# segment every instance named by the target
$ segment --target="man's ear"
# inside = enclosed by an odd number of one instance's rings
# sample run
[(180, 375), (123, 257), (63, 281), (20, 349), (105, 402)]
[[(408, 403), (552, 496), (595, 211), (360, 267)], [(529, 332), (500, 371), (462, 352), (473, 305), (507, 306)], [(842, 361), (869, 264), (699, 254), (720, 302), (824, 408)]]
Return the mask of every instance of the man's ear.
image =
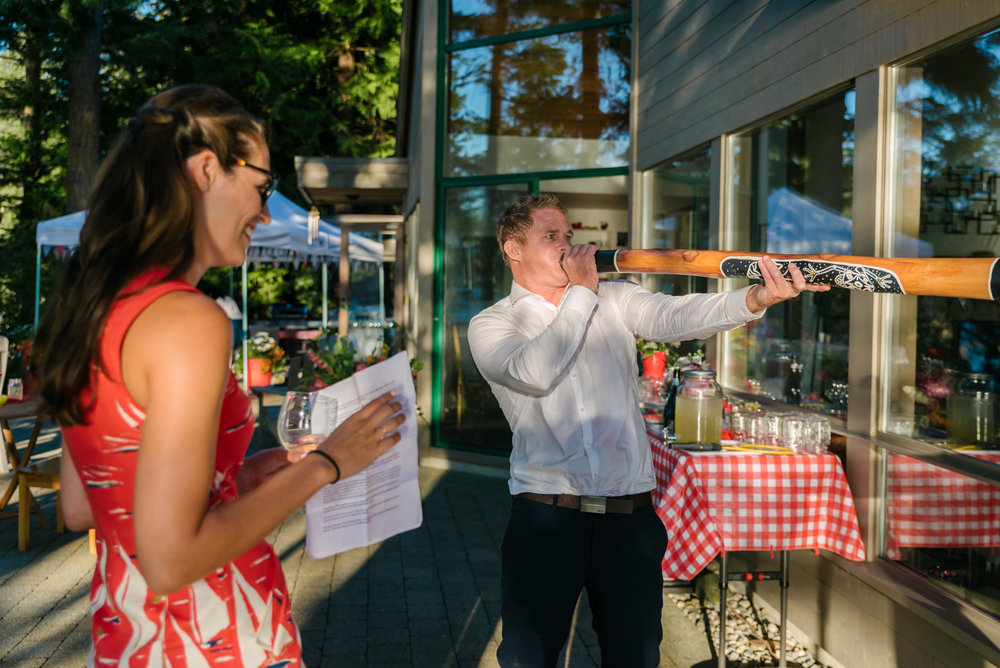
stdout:
[(520, 260), (521, 250), (521, 245), (514, 240), (509, 238), (504, 243), (504, 251), (509, 260)]

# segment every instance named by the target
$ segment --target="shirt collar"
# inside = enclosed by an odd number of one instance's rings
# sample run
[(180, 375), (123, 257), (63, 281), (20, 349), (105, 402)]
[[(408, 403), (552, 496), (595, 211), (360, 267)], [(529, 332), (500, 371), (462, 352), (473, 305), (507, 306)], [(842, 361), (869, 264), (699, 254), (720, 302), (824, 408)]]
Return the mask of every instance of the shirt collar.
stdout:
[[(512, 304), (516, 304), (519, 301), (527, 297), (532, 297), (543, 302), (550, 303), (540, 295), (531, 291), (514, 281), (512, 284), (511, 290), (509, 296)], [(567, 288), (563, 293), (560, 302), (565, 299), (568, 292), (569, 283), (567, 281)]]

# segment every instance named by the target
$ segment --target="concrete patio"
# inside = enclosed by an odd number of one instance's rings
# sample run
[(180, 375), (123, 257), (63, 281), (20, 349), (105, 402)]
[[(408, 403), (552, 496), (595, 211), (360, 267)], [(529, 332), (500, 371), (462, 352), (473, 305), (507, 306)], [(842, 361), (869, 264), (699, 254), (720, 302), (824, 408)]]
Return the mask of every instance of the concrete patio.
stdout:
[[(425, 464), (419, 471), (425, 517), (422, 527), (376, 545), (316, 561), (304, 555), (304, 514), (292, 515), (270, 537), (281, 557), (292, 596), (295, 617), (301, 627), (308, 666), (496, 667), (495, 653), (500, 637), (500, 547), (510, 500), (503, 471), (458, 471)], [(17, 551), (16, 518), (0, 520), (0, 664), (14, 666), (80, 666), (86, 663), (89, 647), (88, 590), (95, 558), (88, 553), (86, 534), (58, 534), (32, 523), (30, 551)], [(661, 667), (715, 666), (709, 640), (666, 599)], [(599, 665), (599, 651), (586, 602), (578, 607), (573, 629), (559, 667), (581, 668)], [(47, 425), (40, 440), (41, 453), (59, 448), (59, 432)], [(44, 513), (54, 521), (54, 493), (36, 490)], [(269, 446), (266, 429), (258, 437), (254, 447)], [(24, 423), (12, 425), (17, 430), (29, 428)], [(0, 476), (4, 487), (9, 476)]]

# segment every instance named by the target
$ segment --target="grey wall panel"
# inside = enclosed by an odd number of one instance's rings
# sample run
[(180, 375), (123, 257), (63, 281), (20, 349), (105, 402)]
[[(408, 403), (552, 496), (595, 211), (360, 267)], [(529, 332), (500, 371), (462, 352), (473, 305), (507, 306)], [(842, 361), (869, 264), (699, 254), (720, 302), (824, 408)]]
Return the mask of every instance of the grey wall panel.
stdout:
[(815, 0), (811, 2), (735, 2), (725, 0), (662, 2), (643, 0), (639, 1), (637, 84), (638, 128), (636, 140), (638, 146), (637, 169), (644, 169), (726, 133), (737, 131), (831, 89), (849, 84), (854, 77), (1000, 19), (1000, 0), (910, 0), (902, 3), (879, 0)]

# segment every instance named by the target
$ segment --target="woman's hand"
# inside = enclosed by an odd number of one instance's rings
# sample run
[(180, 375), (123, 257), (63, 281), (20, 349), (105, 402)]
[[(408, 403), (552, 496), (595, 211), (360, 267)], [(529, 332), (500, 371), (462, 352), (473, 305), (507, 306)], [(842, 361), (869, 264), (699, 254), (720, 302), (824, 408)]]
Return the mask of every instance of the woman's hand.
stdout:
[(240, 494), (244, 494), (254, 489), (274, 474), (300, 459), (303, 455), (299, 453), (294, 453), (281, 448), (271, 448), (256, 453), (245, 459), (243, 466), (236, 478), (237, 486)]
[(822, 292), (831, 290), (829, 285), (807, 283), (801, 272), (794, 263), (789, 262), (788, 269), (790, 280), (786, 280), (774, 261), (769, 256), (763, 255), (759, 263), (764, 284), (754, 284), (746, 294), (746, 306), (753, 313), (758, 313), (772, 305), (796, 297), (803, 291)]
[(382, 454), (401, 440), (401, 436), (397, 431), (406, 420), (406, 416), (400, 413), (403, 405), (394, 400), (398, 393), (392, 391), (379, 396), (345, 421), (319, 445), (319, 449), (334, 459), (339, 467), (340, 479), (345, 479), (354, 475), (365, 469)]

